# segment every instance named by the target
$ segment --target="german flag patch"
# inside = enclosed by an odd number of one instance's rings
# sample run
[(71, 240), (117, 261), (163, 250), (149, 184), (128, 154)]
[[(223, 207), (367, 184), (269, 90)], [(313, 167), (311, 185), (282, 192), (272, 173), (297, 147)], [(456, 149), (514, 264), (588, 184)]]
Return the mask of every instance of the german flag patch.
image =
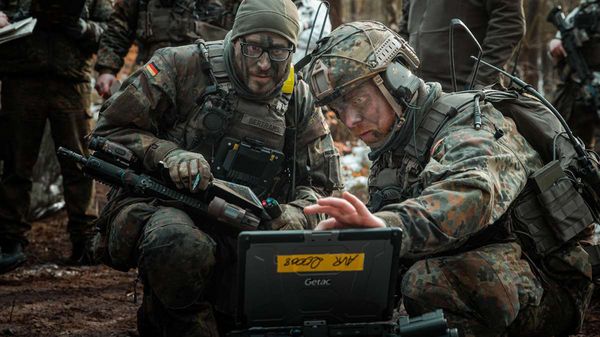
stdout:
[(155, 66), (154, 62), (149, 62), (145, 67), (146, 71), (153, 77), (157, 75), (160, 71), (156, 65)]

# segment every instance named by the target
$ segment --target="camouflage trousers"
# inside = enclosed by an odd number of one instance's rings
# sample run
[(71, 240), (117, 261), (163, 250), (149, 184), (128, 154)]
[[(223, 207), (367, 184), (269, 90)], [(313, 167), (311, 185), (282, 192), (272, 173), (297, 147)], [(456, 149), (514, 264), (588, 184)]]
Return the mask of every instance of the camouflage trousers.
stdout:
[(574, 282), (569, 285), (574, 288), (582, 288), (580, 294), (587, 298), (582, 301), (575, 300), (566, 289), (567, 283), (561, 285), (566, 288), (561, 288), (553, 281), (547, 278), (543, 280), (532, 271), (528, 262), (521, 258), (521, 248), (516, 242), (490, 245), (456, 255), (421, 260), (412, 265), (403, 277), (401, 290), (405, 307), (410, 315), (419, 315), (439, 308), (443, 309), (450, 327), (458, 328), (461, 336), (560, 336), (577, 329), (583, 313), (588, 305), (593, 287), (589, 281)]
[(213, 234), (209, 235), (198, 228), (188, 214), (181, 210), (173, 207), (157, 206), (152, 203), (136, 202), (121, 208), (111, 220), (106, 233), (106, 252), (109, 265), (121, 270), (126, 270), (137, 266), (144, 288), (143, 304), (138, 311), (138, 329), (141, 336), (180, 336), (185, 337), (208, 336), (215, 337), (219, 335), (215, 313), (221, 294), (232, 292), (233, 283), (221, 280), (232, 277), (223, 277), (223, 271), (234, 264), (234, 260), (224, 257), (220, 249), (223, 245), (219, 236)]
[(555, 99), (553, 104), (565, 119), (575, 135), (583, 140), (587, 148), (593, 149), (600, 154), (600, 143), (597, 142), (596, 135), (600, 133), (600, 120), (596, 111), (592, 111), (589, 107), (585, 106), (584, 102), (579, 98), (581, 95), (579, 86), (573, 83), (566, 83), (558, 86)]
[[(30, 205), (30, 196), (32, 188), (32, 170), (38, 157), (44, 129), (47, 119), (50, 124), (52, 137), (56, 148), (62, 146), (77, 152), (87, 154), (87, 149), (84, 145), (84, 138), (91, 130), (90, 101), (91, 87), (90, 83), (81, 83), (41, 76), (39, 77), (11, 77), (2, 79), (2, 109), (0, 113), (0, 156), (4, 164), (0, 187), (0, 238), (26, 243), (25, 233), (32, 227), (26, 216)], [(92, 222), (97, 216), (94, 184), (92, 180), (83, 176), (75, 163), (59, 158), (63, 178), (64, 196), (69, 219), (68, 228), (72, 241), (86, 240), (93, 231)]]

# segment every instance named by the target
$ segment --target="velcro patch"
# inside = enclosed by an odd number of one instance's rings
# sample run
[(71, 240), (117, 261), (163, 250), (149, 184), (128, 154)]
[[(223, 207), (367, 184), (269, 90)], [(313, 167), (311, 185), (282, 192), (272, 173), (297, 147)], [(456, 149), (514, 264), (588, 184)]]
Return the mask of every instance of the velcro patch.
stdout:
[(283, 136), (285, 132), (285, 128), (283, 126), (274, 124), (264, 120), (246, 114), (242, 118), (241, 122), (247, 125), (253, 126), (261, 129), (278, 135)]
[(149, 62), (145, 67), (146, 71), (150, 74), (149, 75), (153, 77), (157, 75), (160, 71), (158, 67), (156, 66), (154, 62)]

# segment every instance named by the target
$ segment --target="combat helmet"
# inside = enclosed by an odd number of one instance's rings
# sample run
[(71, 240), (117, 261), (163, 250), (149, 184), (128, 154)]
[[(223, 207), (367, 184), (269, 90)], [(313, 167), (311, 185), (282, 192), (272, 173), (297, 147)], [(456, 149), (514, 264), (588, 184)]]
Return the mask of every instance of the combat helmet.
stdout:
[(312, 61), (308, 70), (310, 87), (318, 105), (325, 105), (346, 94), (367, 81), (373, 79), (395, 111), (399, 111), (399, 104), (407, 103), (417, 90), (421, 82), (413, 73), (418, 67), (420, 62), (414, 51), (407, 42), (396, 33), (381, 23), (374, 21), (358, 21), (341, 25), (327, 37), (320, 40), (316, 49), (312, 54)]

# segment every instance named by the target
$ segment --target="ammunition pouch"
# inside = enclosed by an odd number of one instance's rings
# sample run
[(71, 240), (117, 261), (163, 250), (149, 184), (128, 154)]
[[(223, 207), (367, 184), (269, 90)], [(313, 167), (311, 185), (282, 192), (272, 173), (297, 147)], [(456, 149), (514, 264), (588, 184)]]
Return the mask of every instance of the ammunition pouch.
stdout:
[[(536, 172), (532, 174), (527, 186), (514, 203), (512, 209), (512, 229), (524, 251), (533, 261), (537, 267), (545, 271), (549, 275), (555, 278), (566, 273), (575, 273), (591, 279), (591, 270), (585, 259), (583, 249), (579, 243), (586, 231), (594, 221), (594, 217), (586, 202), (580, 193), (576, 181), (570, 178), (561, 168), (558, 161), (552, 161)], [(560, 261), (560, 269), (558, 265), (556, 261)], [(594, 262), (590, 257), (589, 262)]]
[(537, 199), (544, 210), (545, 216), (550, 228), (554, 233), (555, 237), (562, 243), (566, 242), (570, 240), (586, 229), (594, 221), (590, 211), (582, 197), (578, 192), (570, 179), (566, 178), (562, 178), (554, 183), (551, 188), (537, 195)]
[(243, 140), (239, 140), (231, 137), (224, 137), (219, 144), (212, 167), (213, 167), (213, 174), (217, 178), (244, 185), (249, 186), (259, 198), (265, 197), (267, 193), (271, 191), (275, 177), (281, 172), (285, 158), (282, 152), (264, 146), (261, 142), (247, 138)]

